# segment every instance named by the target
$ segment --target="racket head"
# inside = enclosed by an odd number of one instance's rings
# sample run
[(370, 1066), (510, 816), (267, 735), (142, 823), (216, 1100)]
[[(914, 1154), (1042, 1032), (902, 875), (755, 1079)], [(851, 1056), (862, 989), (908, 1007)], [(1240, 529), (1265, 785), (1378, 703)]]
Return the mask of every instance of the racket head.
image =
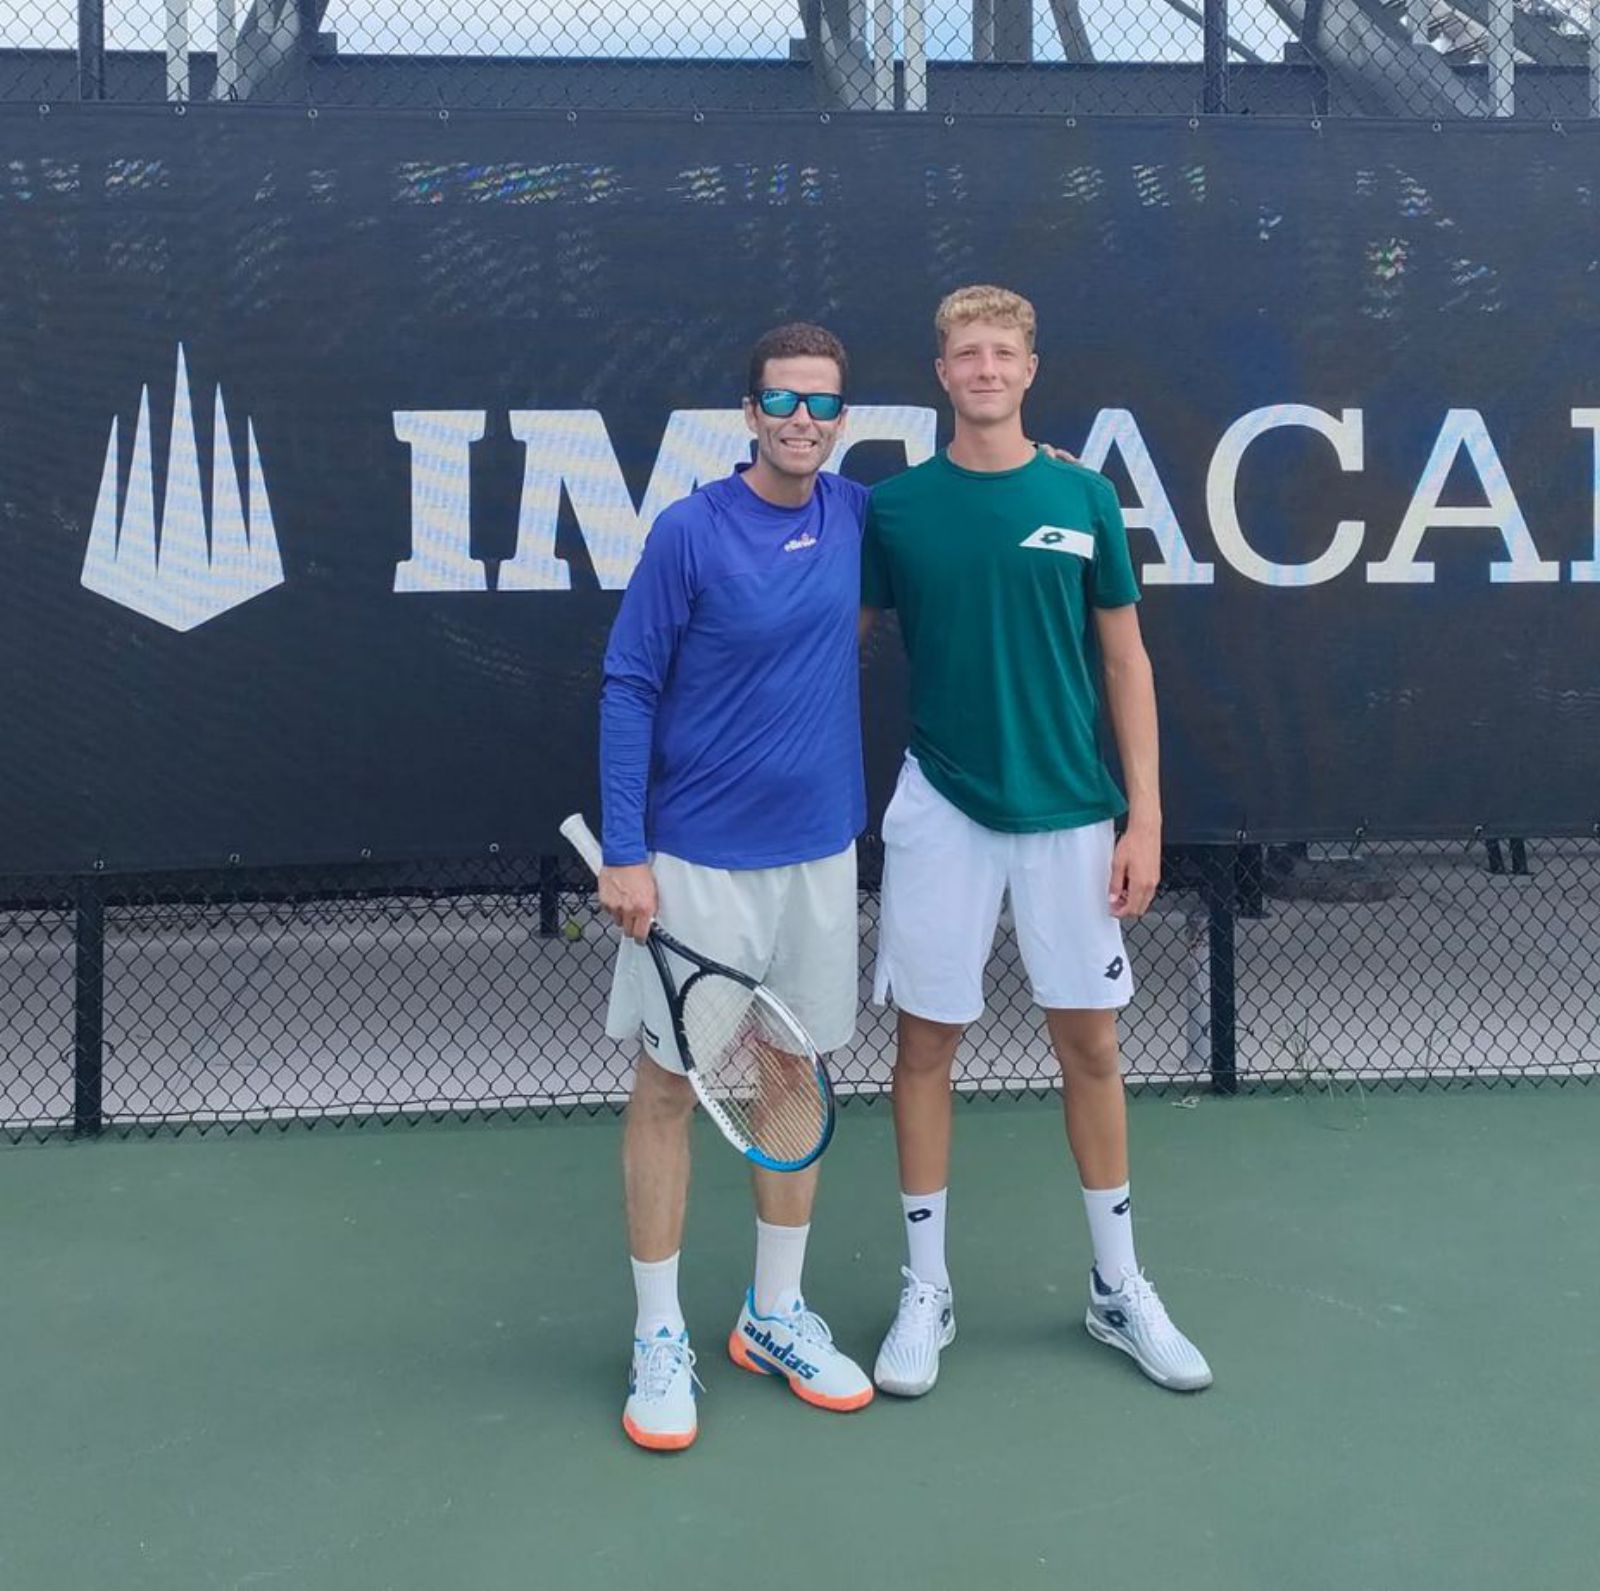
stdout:
[(673, 1004), (675, 1036), (692, 1086), (708, 1114), (731, 1144), (753, 1163), (775, 1171), (795, 1172), (815, 1162), (831, 1142), (836, 1117), (832, 1085), (822, 1058), (794, 1013), (773, 992), (731, 969), (704, 965), (685, 981)]

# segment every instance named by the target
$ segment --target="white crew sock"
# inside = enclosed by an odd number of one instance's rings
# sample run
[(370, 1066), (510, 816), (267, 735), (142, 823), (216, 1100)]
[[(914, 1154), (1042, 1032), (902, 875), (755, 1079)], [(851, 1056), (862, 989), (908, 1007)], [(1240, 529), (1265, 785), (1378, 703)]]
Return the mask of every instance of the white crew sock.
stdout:
[(766, 1223), (758, 1217), (754, 1289), (754, 1309), (758, 1315), (790, 1314), (801, 1301), (801, 1283), (810, 1224), (798, 1226), (783, 1226)]
[(676, 1253), (661, 1262), (645, 1262), (631, 1259), (637, 1304), (635, 1335), (639, 1340), (650, 1340), (664, 1328), (674, 1337), (682, 1333), (685, 1325), (678, 1298), (678, 1271), (680, 1254)]
[(947, 1188), (931, 1194), (901, 1194), (903, 1213), (906, 1225), (908, 1267), (919, 1280), (933, 1287), (948, 1288), (950, 1284), (945, 1252)]
[(1099, 1190), (1083, 1188), (1083, 1196), (1089, 1225), (1095, 1265), (1103, 1282), (1113, 1290), (1119, 1289), (1124, 1274), (1137, 1271), (1131, 1216), (1131, 1198), (1128, 1183), (1116, 1188)]

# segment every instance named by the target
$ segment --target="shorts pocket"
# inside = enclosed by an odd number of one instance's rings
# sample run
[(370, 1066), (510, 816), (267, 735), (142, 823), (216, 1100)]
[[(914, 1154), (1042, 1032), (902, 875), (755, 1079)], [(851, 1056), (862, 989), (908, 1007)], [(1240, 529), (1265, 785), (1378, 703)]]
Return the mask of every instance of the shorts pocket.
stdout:
[(900, 843), (904, 839), (910, 810), (916, 799), (914, 766), (909, 760), (902, 766), (893, 794), (885, 811), (881, 826), (881, 837), (885, 845)]

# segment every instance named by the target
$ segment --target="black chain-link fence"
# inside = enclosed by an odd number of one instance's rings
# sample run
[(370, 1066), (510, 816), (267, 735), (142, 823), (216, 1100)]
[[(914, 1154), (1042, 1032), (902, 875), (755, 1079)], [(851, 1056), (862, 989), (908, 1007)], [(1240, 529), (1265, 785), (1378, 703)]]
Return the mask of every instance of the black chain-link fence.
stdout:
[[(602, 1031), (615, 937), (574, 862), (496, 857), (398, 873), (374, 861), (335, 871), (7, 881), (0, 924), (0, 1131), (14, 1139), (63, 1131), (116, 1131), (617, 1107), (628, 1091), (634, 1051)], [(1378, 1086), (1582, 1079), (1600, 1069), (1600, 839), (1476, 839), (1169, 850), (1162, 895), (1128, 937), (1139, 989), (1121, 1024), (1129, 1082), (1183, 1094), (1268, 1088), (1343, 1095)], [(957, 1086), (971, 1094), (1044, 1092), (1058, 1077), (1005, 920), (989, 976), (988, 1011), (964, 1043)], [(893, 1015), (866, 1004), (876, 932), (878, 852), (864, 845), (860, 918), (864, 1010), (855, 1046), (832, 1057), (841, 1096), (881, 1095), (893, 1062)]]
[(1507, 116), (1572, 120), (1600, 113), (1600, 9), (1590, 0), (933, 0), (746, 0), (730, 5), (642, 0), (537, 1), (516, 7), (478, 0), (13, 0), (0, 10), (0, 98), (47, 102), (79, 97), (121, 100), (206, 99), (371, 106), (899, 110), (963, 113), (1391, 115), (1436, 118)]

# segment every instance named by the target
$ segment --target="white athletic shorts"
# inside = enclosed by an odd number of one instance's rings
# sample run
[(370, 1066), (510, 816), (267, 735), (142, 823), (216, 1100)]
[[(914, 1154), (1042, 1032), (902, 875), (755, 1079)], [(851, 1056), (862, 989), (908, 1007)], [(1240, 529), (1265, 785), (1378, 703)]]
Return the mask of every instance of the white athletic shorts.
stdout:
[[(814, 861), (765, 869), (729, 870), (705, 867), (660, 852), (650, 859), (658, 891), (659, 926), (689, 948), (764, 981), (795, 1014), (822, 1054), (849, 1044), (854, 1038), (859, 991), (859, 946), (856, 854), (853, 844), (840, 853)], [(681, 1075), (684, 1069), (673, 1036), (665, 995), (648, 949), (624, 938), (616, 958), (606, 1024), (607, 1036), (624, 1041), (640, 1035), (646, 1052), (665, 1069)]]
[(974, 822), (936, 791), (908, 753), (881, 828), (886, 850), (873, 1000), (931, 1020), (956, 1024), (975, 1021), (984, 1010), (984, 973), (992, 951), (1003, 898), (1009, 889), (1018, 943), (1036, 1003), (1048, 1009), (1118, 1009), (1130, 1001), (1134, 986), (1119, 922), (1110, 912), (1108, 896), (1115, 837), (1113, 822), (1036, 833), (1002, 833)]

